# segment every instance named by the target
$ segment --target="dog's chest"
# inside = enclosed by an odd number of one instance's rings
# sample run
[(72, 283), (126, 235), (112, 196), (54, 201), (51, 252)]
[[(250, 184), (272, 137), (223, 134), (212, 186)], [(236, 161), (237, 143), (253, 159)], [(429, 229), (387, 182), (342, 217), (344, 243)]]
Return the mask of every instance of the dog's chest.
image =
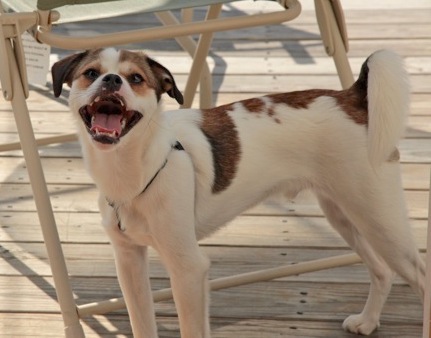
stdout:
[(114, 206), (112, 207), (115, 214), (114, 216), (117, 223), (116, 225), (125, 237), (134, 244), (141, 245), (145, 246), (152, 245), (152, 237), (149, 228), (149, 223), (147, 218), (142, 211), (134, 203), (128, 204), (130, 205)]

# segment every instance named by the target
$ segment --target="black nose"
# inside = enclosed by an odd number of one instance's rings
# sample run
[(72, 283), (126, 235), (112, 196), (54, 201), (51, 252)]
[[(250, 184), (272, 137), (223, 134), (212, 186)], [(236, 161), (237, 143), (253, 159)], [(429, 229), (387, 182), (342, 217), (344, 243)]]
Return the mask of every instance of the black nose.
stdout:
[(123, 82), (120, 76), (116, 74), (107, 74), (102, 80), (102, 88), (108, 91), (113, 92), (117, 91), (120, 89)]

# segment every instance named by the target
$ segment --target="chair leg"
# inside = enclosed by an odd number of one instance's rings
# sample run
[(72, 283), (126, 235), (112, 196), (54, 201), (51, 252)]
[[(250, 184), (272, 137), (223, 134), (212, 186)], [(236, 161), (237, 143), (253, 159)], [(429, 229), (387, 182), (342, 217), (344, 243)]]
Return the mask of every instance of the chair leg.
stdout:
[[(431, 184), (430, 182), (429, 203), (428, 216), (427, 239), (426, 262), (425, 292), (423, 306), (423, 331), (422, 338), (431, 338), (431, 282), (430, 284), (431, 278)], [(430, 181), (431, 183), (431, 176)]]
[(28, 110), (24, 91), (17, 62), (15, 58), (11, 41), (7, 40), (6, 45), (7, 53), (11, 74), (14, 74), (12, 82), (13, 97), (11, 102), (18, 131), (30, 179), (32, 189), (45, 242), (54, 280), (58, 300), (62, 313), (65, 326), (65, 336), (68, 338), (78, 338), (85, 337), (82, 327), (80, 323), (71, 287), (56, 225), (43, 172), (39, 156)]
[[(200, 76), (210, 48), (211, 46), (214, 33), (210, 32), (211, 33), (205, 33), (200, 36), (197, 46), (196, 51), (193, 57), (193, 62), (187, 82), (186, 86), (185, 93), (195, 93), (199, 82)], [(200, 102), (201, 108), (209, 108), (213, 106), (212, 99), (212, 93), (205, 93), (201, 92), (200, 98)], [(218, 4), (214, 5), (211, 5), (207, 13), (206, 20), (214, 19), (218, 17), (221, 11), (222, 4)], [(193, 100), (193, 96), (189, 97), (190, 96), (185, 96), (184, 105), (186, 106), (187, 104), (191, 105)], [(211, 82), (211, 76), (207, 79), (202, 79), (202, 80)]]
[[(200, 91), (200, 97), (199, 108), (205, 109), (206, 108), (211, 108), (214, 104), (212, 94), (212, 76), (207, 62), (205, 62), (202, 67), (199, 83)], [(189, 22), (193, 22), (194, 8), (187, 8), (182, 10), (182, 22), (185, 23)], [(189, 54), (193, 58), (196, 52), (196, 47), (197, 45), (195, 41), (192, 36), (187, 36), (190, 40), (192, 42), (193, 48), (188, 50)], [(193, 99), (187, 100), (192, 106)], [(182, 108), (188, 108), (184, 104)], [(189, 75), (190, 77), (193, 72), (191, 71)], [(193, 63), (197, 62), (194, 58)], [(183, 47), (183, 49), (187, 49)]]
[[(78, 136), (74, 133), (75, 134), (65, 134), (47, 137), (41, 138), (36, 139), (36, 142), (37, 146), (41, 146), (59, 143), (73, 142), (78, 140)], [(0, 152), (17, 150), (21, 149), (21, 142), (14, 142), (10, 143), (0, 144)]]
[[(210, 289), (213, 291), (239, 286), (260, 282), (268, 281), (279, 278), (302, 274), (309, 272), (319, 271), (332, 268), (361, 263), (360, 257), (353, 253), (314, 260), (313, 261), (301, 262), (294, 265), (287, 265), (251, 272), (210, 280)], [(84, 317), (96, 314), (103, 314), (125, 308), (125, 303), (124, 298), (115, 298), (113, 299), (81, 305), (77, 308), (82, 318)], [(161, 289), (153, 292), (153, 298), (155, 302), (165, 301), (173, 298), (172, 291), (169, 287), (168, 289)]]
[[(212, 33), (203, 34), (206, 45), (196, 43), (191, 36), (182, 36), (174, 38), (177, 42), (184, 50), (188, 52), (193, 59), (192, 65), (184, 92), (184, 103), (181, 108), (187, 108), (191, 107), (197, 88), (198, 82), (200, 86), (200, 99), (199, 108), (210, 108), (213, 106), (212, 93), (212, 77), (206, 59), (212, 39)], [(156, 14), (157, 18), (165, 25), (169, 25), (180, 24), (177, 19), (173, 16), (171, 12), (160, 12)], [(207, 14), (207, 20), (217, 18), (221, 9), (221, 5), (217, 5), (212, 11)], [(192, 11), (187, 11), (185, 16), (182, 18), (187, 22), (191, 22), (192, 19), (191, 14)]]
[(349, 88), (354, 82), (354, 78), (347, 56), (347, 37), (342, 9), (339, 1), (323, 0), (315, 0), (316, 15), (321, 35), (327, 54), (333, 58), (343, 89)]

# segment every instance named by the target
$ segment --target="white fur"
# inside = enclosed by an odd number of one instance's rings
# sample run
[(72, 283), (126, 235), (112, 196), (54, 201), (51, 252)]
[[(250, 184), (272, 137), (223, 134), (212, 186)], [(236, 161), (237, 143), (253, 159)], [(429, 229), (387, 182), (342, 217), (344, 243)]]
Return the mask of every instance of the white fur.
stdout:
[(368, 130), (368, 149), (370, 161), (374, 166), (378, 166), (388, 158), (404, 132), (410, 102), (408, 93), (410, 88), (409, 87), (408, 75), (403, 66), (403, 61), (399, 55), (387, 50), (382, 50), (375, 53), (369, 58), (368, 65), (369, 69), (368, 84), (369, 129)]
[[(149, 244), (156, 249), (169, 272), (180, 322), (181, 336), (185, 338), (210, 338), (207, 275), (209, 263), (199, 248), (197, 240), (211, 233), (242, 212), (275, 192), (294, 194), (305, 188), (313, 189), (330, 223), (362, 258), (370, 269), (371, 287), (367, 302), (361, 314), (348, 317), (343, 325), (346, 330), (356, 333), (369, 334), (378, 327), (380, 314), (391, 286), (394, 271), (400, 275), (422, 296), (424, 285), (424, 264), (419, 256), (409, 227), (401, 184), (399, 163), (385, 161), (397, 142), (402, 130), (408, 95), (403, 72), (395, 55), (380, 51), (368, 60), (370, 72), (368, 137), (366, 126), (355, 123), (338, 105), (334, 98), (327, 96), (319, 97), (302, 110), (280, 103), (273, 107), (280, 124), (266, 115), (249, 113), (243, 103), (235, 103), (233, 111), (228, 112), (238, 133), (241, 155), (234, 179), (224, 191), (213, 193), (211, 187), (214, 179), (211, 146), (200, 128), (201, 111), (193, 109), (165, 112), (159, 111), (154, 93), (139, 98), (126, 83), (121, 89), (129, 104), (144, 112), (144, 117), (117, 145), (101, 147), (90, 138), (78, 117), (85, 162), (100, 191), (99, 203), (104, 225), (114, 247), (119, 280), (128, 308), (135, 337), (155, 338), (157, 333), (151, 296), (146, 248)], [(97, 81), (84, 92), (72, 85), (70, 97), (71, 108), (75, 112), (90, 100), (93, 86), (98, 86)], [(140, 193), (167, 158), (167, 163), (145, 193)], [(118, 220), (114, 209), (108, 205), (106, 198), (115, 201), (124, 232), (118, 228)], [(178, 139), (186, 151), (173, 151), (170, 146)], [(115, 72), (119, 65), (104, 60), (109, 72)], [(112, 51), (101, 56), (116, 59)]]

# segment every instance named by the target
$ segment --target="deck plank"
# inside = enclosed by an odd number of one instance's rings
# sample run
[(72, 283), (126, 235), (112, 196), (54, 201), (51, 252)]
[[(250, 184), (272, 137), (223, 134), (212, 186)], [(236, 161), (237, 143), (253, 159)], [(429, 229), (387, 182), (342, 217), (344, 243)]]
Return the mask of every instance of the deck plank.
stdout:
[[(326, 338), (334, 338), (334, 332), (339, 332), (337, 338), (351, 338), (356, 336), (345, 332), (340, 329), (341, 325), (339, 321), (310, 321), (296, 320), (236, 319), (214, 318), (211, 323), (213, 338), (235, 337), (240, 338), (284, 337), (307, 338), (313, 337)], [(20, 338), (35, 337), (35, 332), (41, 337), (52, 337), (58, 338), (58, 332), (62, 332), (63, 326), (60, 315), (50, 314), (0, 313), (0, 338)], [(126, 315), (109, 315), (107, 316), (94, 316), (83, 320), (83, 326), (87, 338), (103, 337), (108, 338), (126, 338), (131, 337), (131, 330)], [(420, 337), (421, 329), (417, 324), (407, 323), (390, 323), (382, 322), (382, 326), (379, 332), (370, 336), (372, 338), (393, 338)], [(165, 338), (179, 338), (178, 327), (176, 318), (158, 317), (158, 327), (160, 335)]]

